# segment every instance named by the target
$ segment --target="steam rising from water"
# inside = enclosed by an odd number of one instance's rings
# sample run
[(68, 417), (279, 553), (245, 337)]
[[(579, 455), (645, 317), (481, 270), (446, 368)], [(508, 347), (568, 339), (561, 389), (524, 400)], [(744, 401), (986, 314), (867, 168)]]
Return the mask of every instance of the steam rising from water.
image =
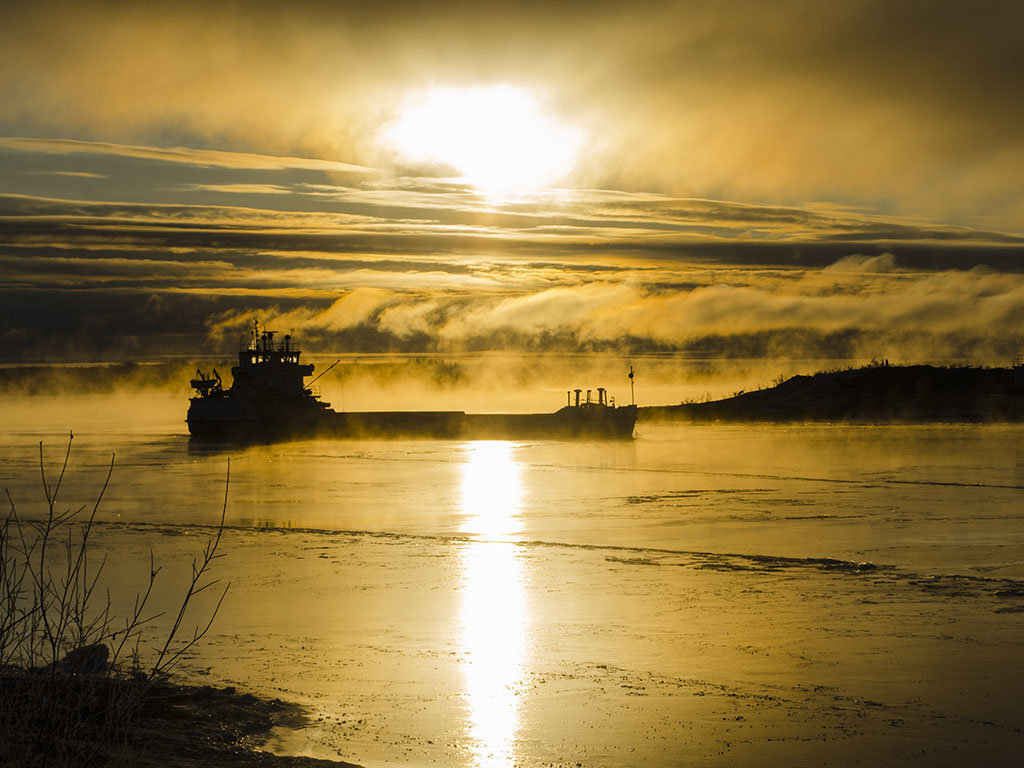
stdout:
[[(636, 370), (635, 398), (640, 405), (667, 405), (689, 400), (717, 399), (745, 390), (768, 386), (781, 377), (850, 365), (851, 361), (822, 359), (777, 360), (763, 359), (715, 359), (681, 356), (460, 354), (456, 355), (343, 355), (340, 364), (313, 384), (314, 392), (338, 411), (385, 410), (455, 410), (471, 412), (551, 412), (566, 404), (568, 390), (605, 387), (618, 404), (629, 403), (631, 395), (628, 371), (631, 364)], [(170, 420), (182, 421), (191, 392), (189, 382), (197, 368), (218, 370), (229, 385), (232, 359), (219, 358), (138, 365), (39, 366), (0, 368), (0, 390), (10, 403), (24, 403), (11, 409), (8, 424), (28, 419), (41, 408), (67, 413), (66, 424), (71, 429), (106, 412), (165, 412)], [(311, 355), (317, 375), (339, 358)]]

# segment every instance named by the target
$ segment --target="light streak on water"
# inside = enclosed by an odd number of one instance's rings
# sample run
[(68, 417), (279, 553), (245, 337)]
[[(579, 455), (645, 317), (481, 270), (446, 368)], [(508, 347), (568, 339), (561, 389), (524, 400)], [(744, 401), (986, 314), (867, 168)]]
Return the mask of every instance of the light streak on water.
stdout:
[(482, 767), (514, 766), (516, 755), (515, 741), (519, 727), (519, 700), (516, 690), (522, 677), (526, 618), (522, 564), (515, 544), (509, 541), (494, 541), (518, 532), (522, 498), (521, 471), (513, 456), (511, 443), (483, 442), (470, 445), (463, 471), (461, 505), (465, 518), (462, 532), (484, 539), (467, 544), (461, 560), (462, 592), (460, 643), (465, 660), (465, 695), (468, 707), (467, 730), (475, 765)]

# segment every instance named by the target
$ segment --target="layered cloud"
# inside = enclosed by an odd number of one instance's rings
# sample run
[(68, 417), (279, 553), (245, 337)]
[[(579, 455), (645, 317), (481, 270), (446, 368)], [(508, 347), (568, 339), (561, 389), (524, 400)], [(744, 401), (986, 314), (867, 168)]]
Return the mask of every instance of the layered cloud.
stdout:
[(291, 169), (314, 170), (343, 174), (371, 174), (371, 169), (340, 162), (309, 158), (267, 155), (245, 152), (177, 147), (167, 148), (148, 146), (136, 146), (111, 143), (61, 139), (46, 139), (15, 137), (0, 137), (0, 150), (62, 155), (74, 155), (83, 154), (151, 160), (201, 166), (247, 170), (278, 170)]
[[(211, 350), (261, 315), (268, 323), (306, 334), (315, 348), (327, 350), (591, 350), (706, 351), (712, 354), (858, 356), (882, 348), (892, 357), (968, 357), (999, 362), (1021, 322), (1022, 240), (1014, 235), (867, 212), (837, 205), (767, 206), (619, 191), (578, 190), (494, 199), (456, 185), (381, 184), (379, 179), (345, 185), (290, 176), (294, 169), (261, 170), (215, 184), (202, 162), (158, 161), (179, 167), (177, 187), (187, 203), (78, 200), (0, 194), (0, 285), (7, 309), (1, 314), (15, 355), (33, 355), (38, 327), (62, 327), (88, 349), (91, 337), (134, 337), (140, 324), (150, 333), (174, 333), (188, 313), (188, 346)], [(117, 179), (88, 179), (98, 196)], [(71, 295), (92, 295), (92, 302), (68, 301)], [(151, 188), (135, 185), (144, 198)], [(154, 184), (155, 198), (167, 193)]]
[(202, 3), (42, 2), (9, 4), (0, 36), (0, 131), (9, 135), (89, 138), (168, 159), (182, 152), (215, 164), (228, 161), (202, 146), (236, 150), (256, 166), (277, 155), (305, 168), (341, 164), (394, 169), (395, 155), (384, 139), (411, 91), (433, 85), (517, 84), (542, 94), (553, 113), (589, 137), (570, 182), (575, 186), (793, 204), (816, 200), (862, 205), (978, 226), (988, 219), (994, 229), (1024, 231), (1024, 198), (1014, 169), (1024, 165), (1021, 36), (1024, 12), (1019, 4), (990, 0), (978, 3), (854, 0), (832, 3), (784, 0), (767, 5), (752, 0), (618, 3), (570, 1), (542, 7), (506, 1), (450, 6), (408, 0), (377, 7), (303, 0), (295, 3)]
[[(597, 280), (586, 274), (568, 275), (564, 285), (534, 290), (496, 280), (488, 291), (466, 290), (462, 282), (421, 274), (418, 288), (415, 274), (403, 275), (402, 286), (340, 288), (311, 296), (271, 275), (243, 274), (246, 289), (229, 287), (214, 297), (190, 286), (222, 268), (219, 264), (198, 262), (186, 269), (169, 265), (114, 260), (97, 267), (85, 303), (82, 291), (61, 294), (62, 279), (51, 280), (51, 286), (2, 291), (4, 302), (23, 322), (4, 325), (7, 350), (31, 357), (41, 336), (40, 327), (66, 327), (61, 343), (87, 354), (96, 351), (99, 338), (114, 354), (141, 354), (139, 337), (177, 335), (177, 344), (161, 348), (161, 354), (208, 354), (220, 352), (258, 316), (266, 326), (301, 334), (307, 348), (322, 353), (367, 352), (431, 352), (444, 354), (484, 351), (595, 352), (630, 354), (677, 352), (732, 357), (844, 358), (888, 357), (898, 361), (961, 361), (1006, 364), (1016, 350), (1024, 317), (1024, 276), (978, 269), (927, 274), (897, 270), (890, 273), (809, 271), (798, 280), (765, 281), (762, 275), (736, 269), (730, 283), (714, 282), (679, 288), (635, 281)], [(180, 274), (175, 288), (140, 287), (132, 271), (155, 268)], [(129, 347), (120, 345), (119, 338), (137, 339)], [(317, 273), (299, 273), (295, 278), (317, 278)], [(57, 262), (54, 271), (68, 270), (67, 264)]]
[[(719, 284), (669, 290), (633, 283), (595, 281), (502, 297), (456, 294), (413, 294), (360, 288), (319, 309), (261, 312), (266, 324), (300, 332), (321, 348), (344, 351), (355, 340), (372, 336), (387, 350), (458, 352), (503, 349), (511, 351), (600, 351), (620, 354), (676, 351), (731, 356), (892, 358), (901, 361), (967, 361), (1006, 365), (1018, 342), (1024, 318), (1024, 276), (978, 269), (965, 272), (918, 273), (846, 273), (850, 278), (836, 283), (833, 271), (825, 270), (776, 289), (753, 283)], [(230, 336), (243, 328), (256, 311), (251, 308), (221, 314), (212, 325), (213, 332)]]
[[(538, 10), (520, 3), (486, 2), (456, 9), (408, 0), (379, 7), (323, 2), (130, 4), (112, 1), (11, 3), (0, 31), (0, 183), (0, 332), (9, 358), (144, 354), (156, 338), (164, 353), (216, 352), (257, 313), (269, 323), (302, 333), (312, 349), (327, 351), (553, 350), (1004, 361), (1024, 326), (1024, 192), (1018, 174), (1024, 163), (1021, 38), (1024, 10), (1011, 3), (808, 2), (568, 2)], [(528, 89), (556, 119), (586, 137), (575, 167), (555, 189), (512, 195), (485, 195), (438, 161), (413, 167), (386, 139), (410, 94), (433, 86), (466, 87), (490, 84)]]

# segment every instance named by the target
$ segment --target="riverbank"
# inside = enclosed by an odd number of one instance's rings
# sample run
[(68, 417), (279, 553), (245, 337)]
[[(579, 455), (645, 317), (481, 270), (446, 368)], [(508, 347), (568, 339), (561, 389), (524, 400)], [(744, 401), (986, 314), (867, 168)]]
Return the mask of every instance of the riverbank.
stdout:
[(214, 765), (223, 768), (360, 768), (352, 763), (303, 757), (274, 755), (260, 748), (277, 729), (300, 729), (310, 724), (312, 719), (307, 710), (296, 704), (239, 692), (232, 686), (221, 687), (162, 684), (154, 688), (147, 696), (136, 728), (128, 763), (141, 768), (197, 768)]
[[(297, 704), (237, 691), (233, 686), (218, 687), (162, 682), (148, 688), (134, 717), (128, 721), (124, 730), (99, 754), (115, 763), (141, 768), (199, 768), (207, 766), (222, 768), (359, 768), (356, 764), (305, 757), (275, 755), (260, 748), (273, 736), (307, 727), (313, 721), (308, 711)], [(98, 678), (70, 676), (47, 679), (56, 686), (40, 686), (36, 674), (8, 668), (0, 673), (0, 685), (6, 696), (40, 695), (42, 689), (70, 701), (106, 702), (116, 708), (119, 693), (125, 694), (129, 681), (112, 682), (102, 675)], [(107, 721), (107, 713), (90, 711), (86, 716), (100, 723)], [(90, 691), (87, 699), (80, 696), (83, 685)], [(4, 728), (5, 738), (18, 737)]]
[(1014, 386), (1014, 370), (1007, 368), (912, 366), (891, 366), (883, 364), (856, 369), (795, 376), (770, 388), (737, 394), (721, 400), (639, 408), (638, 420), (651, 422), (678, 421), (703, 422), (725, 421), (744, 422), (783, 422), (812, 421), (870, 423), (984, 423), (1024, 421), (1024, 393)]

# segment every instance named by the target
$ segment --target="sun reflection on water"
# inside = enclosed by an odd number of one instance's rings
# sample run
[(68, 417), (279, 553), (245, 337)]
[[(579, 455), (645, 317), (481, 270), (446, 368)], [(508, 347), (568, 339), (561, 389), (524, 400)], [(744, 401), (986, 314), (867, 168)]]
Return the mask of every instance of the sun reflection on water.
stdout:
[(519, 719), (517, 687), (522, 675), (525, 623), (522, 567), (516, 545), (510, 541), (494, 541), (518, 532), (522, 493), (519, 467), (513, 458), (511, 444), (502, 442), (479, 442), (469, 448), (462, 481), (462, 508), (466, 516), (463, 532), (487, 539), (468, 543), (462, 558), (462, 577), (461, 646), (466, 659), (466, 696), (469, 709), (467, 725), (476, 766), (512, 766), (515, 761), (515, 740)]

